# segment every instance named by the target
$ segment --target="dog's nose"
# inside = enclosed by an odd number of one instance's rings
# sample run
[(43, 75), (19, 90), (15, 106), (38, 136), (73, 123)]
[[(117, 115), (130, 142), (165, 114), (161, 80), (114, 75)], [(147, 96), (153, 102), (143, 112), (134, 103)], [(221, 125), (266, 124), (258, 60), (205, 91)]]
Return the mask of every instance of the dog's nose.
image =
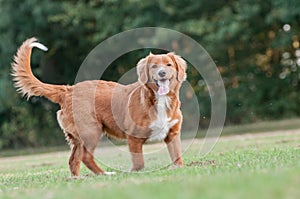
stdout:
[(161, 77), (165, 77), (166, 73), (166, 71), (162, 70), (161, 69), (158, 73), (159, 76)]

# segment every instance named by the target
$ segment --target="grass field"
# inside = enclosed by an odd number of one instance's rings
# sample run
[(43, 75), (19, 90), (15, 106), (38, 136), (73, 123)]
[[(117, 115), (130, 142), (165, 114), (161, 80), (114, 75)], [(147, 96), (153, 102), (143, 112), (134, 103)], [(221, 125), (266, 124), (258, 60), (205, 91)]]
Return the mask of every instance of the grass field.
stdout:
[[(163, 168), (149, 172), (152, 168), (156, 168), (159, 162), (164, 158), (158, 153), (156, 158), (152, 157), (146, 160), (146, 172), (131, 173), (119, 172), (113, 176), (93, 176), (83, 165), (81, 178), (71, 180), (67, 165), (69, 152), (55, 152), (32, 155), (0, 158), (0, 198), (26, 198), (31, 199), (70, 198), (75, 199), (84, 198), (139, 198), (143, 199), (164, 198), (196, 198), (231, 198), (252, 198), (262, 198), (266, 199), (283, 198), (300, 198), (300, 129), (296, 130), (283, 130), (272, 133), (252, 134), (245, 134), (237, 136), (226, 136), (221, 138), (214, 148), (208, 155), (200, 156), (199, 153), (203, 140), (195, 140), (184, 154), (185, 168), (170, 170)], [(105, 147), (101, 157), (117, 165), (125, 160), (130, 164), (130, 158), (123, 156), (114, 156), (115, 152), (111, 152), (109, 147)], [(161, 145), (156, 144), (146, 146), (148, 151)], [(102, 163), (97, 161), (105, 168)]]

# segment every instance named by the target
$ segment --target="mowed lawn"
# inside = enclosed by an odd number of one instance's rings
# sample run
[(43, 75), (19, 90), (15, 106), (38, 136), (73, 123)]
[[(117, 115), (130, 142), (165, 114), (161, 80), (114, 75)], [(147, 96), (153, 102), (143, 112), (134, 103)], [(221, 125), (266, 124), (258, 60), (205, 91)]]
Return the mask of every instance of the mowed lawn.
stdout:
[[(230, 199), (237, 198), (249, 199), (258, 198), (270, 199), (279, 198), (300, 198), (300, 129), (296, 130), (287, 130), (258, 134), (247, 134), (236, 136), (225, 136), (219, 139), (212, 151), (206, 155), (200, 155), (200, 150), (204, 140), (194, 140), (192, 144), (184, 154), (185, 168), (170, 170), (165, 167), (159, 167), (160, 163), (166, 160), (160, 153), (154, 153), (153, 157), (146, 159), (146, 167), (145, 172), (130, 173), (118, 171), (115, 176), (94, 176), (82, 165), (81, 179), (71, 179), (68, 168), (68, 158), (69, 152), (55, 152), (44, 154), (0, 158), (0, 198), (44, 199), (59, 198), (85, 199), (92, 198), (131, 198), (148, 199), (159, 198), (185, 199), (194, 198), (226, 198)], [(112, 170), (100, 162), (101, 158), (105, 159), (106, 163), (112, 164), (119, 168), (118, 162), (122, 163), (126, 160), (130, 165), (130, 158), (115, 154), (111, 147), (105, 146), (102, 151), (101, 156), (96, 153), (98, 163), (107, 170)], [(146, 146), (148, 151), (164, 145), (155, 144)], [(122, 151), (127, 146), (118, 146)], [(184, 145), (192, 140), (186, 140)]]

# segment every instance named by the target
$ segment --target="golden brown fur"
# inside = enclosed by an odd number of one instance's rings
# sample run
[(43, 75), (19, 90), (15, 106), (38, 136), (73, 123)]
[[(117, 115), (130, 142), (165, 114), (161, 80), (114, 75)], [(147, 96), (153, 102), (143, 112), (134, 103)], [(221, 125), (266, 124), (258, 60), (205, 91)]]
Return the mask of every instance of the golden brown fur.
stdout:
[[(71, 155), (69, 161), (70, 170), (72, 175), (78, 176), (80, 171), (80, 163), (82, 162), (92, 171), (96, 174), (106, 174), (95, 162), (93, 155), (95, 149), (102, 134), (105, 133), (109, 136), (121, 139), (127, 139), (132, 158), (133, 167), (132, 171), (139, 170), (144, 167), (144, 163), (142, 149), (143, 144), (148, 140), (163, 139), (167, 144), (171, 159), (174, 165), (181, 166), (183, 165), (180, 149), (180, 133), (182, 121), (182, 115), (180, 110), (179, 91), (182, 82), (186, 77), (186, 64), (184, 60), (177, 55), (171, 53), (159, 55), (150, 55), (140, 60), (137, 66), (139, 81), (129, 85), (121, 85), (117, 83), (98, 80), (80, 82), (73, 86), (45, 84), (35, 78), (31, 71), (30, 62), (32, 47), (38, 47), (34, 37), (25, 41), (18, 50), (12, 65), (12, 74), (14, 77), (15, 85), (23, 96), (43, 96), (55, 103), (59, 104), (61, 108), (57, 113), (57, 118), (60, 126), (64, 132), (71, 146)], [(159, 129), (162, 124), (163, 128)]]

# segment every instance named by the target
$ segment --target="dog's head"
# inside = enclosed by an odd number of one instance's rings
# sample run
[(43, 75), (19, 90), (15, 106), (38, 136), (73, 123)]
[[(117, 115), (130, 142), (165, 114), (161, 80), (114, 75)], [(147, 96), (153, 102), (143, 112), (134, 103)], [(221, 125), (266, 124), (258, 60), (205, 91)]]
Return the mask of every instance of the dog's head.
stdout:
[(148, 56), (140, 60), (137, 65), (137, 71), (140, 83), (145, 84), (150, 84), (159, 95), (164, 95), (168, 94), (170, 90), (177, 88), (178, 83), (183, 82), (186, 78), (186, 68), (187, 66), (185, 61), (179, 56), (173, 53), (162, 54), (156, 55), (150, 53)]

